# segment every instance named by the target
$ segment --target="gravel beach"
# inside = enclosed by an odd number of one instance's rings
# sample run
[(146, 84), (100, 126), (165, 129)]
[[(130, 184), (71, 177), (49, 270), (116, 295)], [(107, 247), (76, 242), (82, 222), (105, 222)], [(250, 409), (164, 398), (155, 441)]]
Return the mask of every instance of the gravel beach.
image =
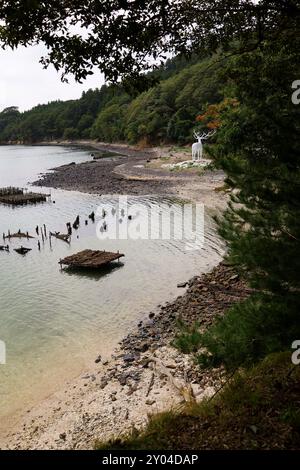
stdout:
[(2, 439), (1, 449), (92, 449), (96, 439), (107, 439), (121, 435), (134, 427), (138, 429), (146, 425), (149, 414), (172, 407), (176, 407), (189, 400), (200, 401), (215, 394), (226, 378), (222, 368), (207, 371), (199, 369), (190, 355), (181, 353), (171, 345), (177, 330), (177, 323), (179, 319), (190, 325), (196, 320), (203, 330), (207, 327), (233, 303), (249, 296), (249, 290), (232, 268), (222, 263), (208, 273), (191, 279), (183, 293), (172, 302), (159, 306), (156, 311), (148, 313), (131, 333), (125, 337), (110, 358), (96, 357), (92, 368), (72, 382), (66, 384), (65, 388), (28, 411), (21, 424)]

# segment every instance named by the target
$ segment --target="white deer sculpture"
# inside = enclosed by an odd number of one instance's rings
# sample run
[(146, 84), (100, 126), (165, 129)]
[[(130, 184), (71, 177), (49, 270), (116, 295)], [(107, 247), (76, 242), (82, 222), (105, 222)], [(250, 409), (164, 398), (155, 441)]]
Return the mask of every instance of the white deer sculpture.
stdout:
[(203, 153), (203, 145), (202, 141), (207, 139), (209, 138), (216, 133), (216, 130), (212, 130), (207, 133), (202, 133), (202, 134), (195, 132), (193, 133), (194, 137), (199, 141), (192, 145), (192, 160), (195, 161), (199, 161), (202, 159)]

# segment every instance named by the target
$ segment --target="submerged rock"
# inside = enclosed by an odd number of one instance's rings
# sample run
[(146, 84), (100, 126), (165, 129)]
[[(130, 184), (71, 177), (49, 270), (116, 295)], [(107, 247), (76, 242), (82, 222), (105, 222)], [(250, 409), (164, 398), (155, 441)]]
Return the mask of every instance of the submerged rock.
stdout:
[(177, 286), (179, 288), (185, 288), (188, 284), (189, 286), (189, 282), (187, 280), (186, 282), (178, 283)]

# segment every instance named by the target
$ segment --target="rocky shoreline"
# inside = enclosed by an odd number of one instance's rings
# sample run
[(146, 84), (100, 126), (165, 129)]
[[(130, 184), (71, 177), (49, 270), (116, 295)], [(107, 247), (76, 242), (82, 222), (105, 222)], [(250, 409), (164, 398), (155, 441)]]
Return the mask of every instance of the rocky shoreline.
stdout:
[(172, 172), (163, 166), (166, 160), (176, 162), (192, 158), (186, 148), (178, 149), (167, 147), (146, 148), (142, 150), (130, 145), (108, 144), (91, 141), (80, 141), (76, 143), (63, 143), (63, 145), (75, 146), (88, 149), (93, 152), (95, 159), (82, 163), (77, 164), (73, 163), (54, 168), (45, 174), (40, 175), (39, 179), (32, 184), (36, 186), (57, 188), (97, 194), (102, 195), (112, 194), (140, 196), (145, 195), (157, 195), (180, 198), (187, 200), (200, 201), (208, 207), (223, 210), (227, 202), (227, 195), (219, 190), (224, 184), (224, 172), (207, 170), (200, 175), (198, 169)]
[[(128, 163), (137, 164), (141, 161), (147, 160), (154, 157), (152, 150), (140, 151), (134, 148), (124, 147), (113, 145), (103, 144), (81, 143), (80, 146), (93, 149), (93, 153), (97, 151), (106, 153), (104, 158), (91, 159), (85, 163), (64, 165), (53, 169), (52, 173), (47, 173), (41, 176), (41, 178), (33, 183), (34, 186), (38, 186), (58, 188), (66, 190), (77, 190), (83, 192), (106, 194), (146, 194), (145, 190), (148, 192), (159, 193), (159, 184), (155, 183), (150, 187), (142, 182), (128, 180), (114, 173), (115, 168), (121, 164)], [(111, 153), (112, 157), (108, 157), (109, 153)]]
[(221, 263), (209, 273), (191, 279), (185, 292), (173, 301), (159, 307), (140, 322), (135, 330), (122, 340), (119, 347), (109, 359), (95, 358), (95, 363), (91, 370), (67, 385), (65, 389), (50, 397), (39, 405), (28, 411), (17, 431), (9, 433), (1, 444), (1, 449), (92, 449), (96, 439), (105, 440), (125, 433), (133, 428), (142, 428), (147, 422), (149, 414), (179, 406), (185, 401), (194, 400), (199, 401), (214, 394), (226, 377), (223, 368), (206, 371), (199, 368), (195, 363), (192, 356), (181, 353), (171, 345), (178, 328), (178, 319), (190, 325), (196, 320), (203, 330), (213, 323), (217, 316), (222, 315), (234, 303), (248, 296), (250, 291), (232, 268)]

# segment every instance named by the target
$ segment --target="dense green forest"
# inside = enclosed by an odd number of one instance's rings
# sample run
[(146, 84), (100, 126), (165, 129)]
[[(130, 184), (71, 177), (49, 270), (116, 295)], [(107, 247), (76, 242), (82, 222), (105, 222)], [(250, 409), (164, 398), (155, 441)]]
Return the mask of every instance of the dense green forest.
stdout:
[(119, 85), (103, 85), (100, 89), (90, 90), (83, 93), (80, 99), (67, 101), (55, 101), (47, 104), (39, 105), (28, 111), (20, 113), (15, 106), (7, 108), (0, 113), (0, 141), (5, 143), (10, 142), (19, 142), (30, 143), (44, 141), (87, 139), (95, 139), (108, 142), (119, 141), (154, 143), (169, 142), (185, 143), (191, 139), (193, 129), (197, 124), (195, 120), (197, 115), (206, 108), (207, 104), (218, 102), (220, 98), (221, 83), (218, 77), (218, 68), (216, 59), (201, 60), (194, 58), (188, 60), (177, 58), (169, 61), (155, 73), (148, 75), (148, 79), (155, 83), (146, 91), (133, 95), (127, 87)]

